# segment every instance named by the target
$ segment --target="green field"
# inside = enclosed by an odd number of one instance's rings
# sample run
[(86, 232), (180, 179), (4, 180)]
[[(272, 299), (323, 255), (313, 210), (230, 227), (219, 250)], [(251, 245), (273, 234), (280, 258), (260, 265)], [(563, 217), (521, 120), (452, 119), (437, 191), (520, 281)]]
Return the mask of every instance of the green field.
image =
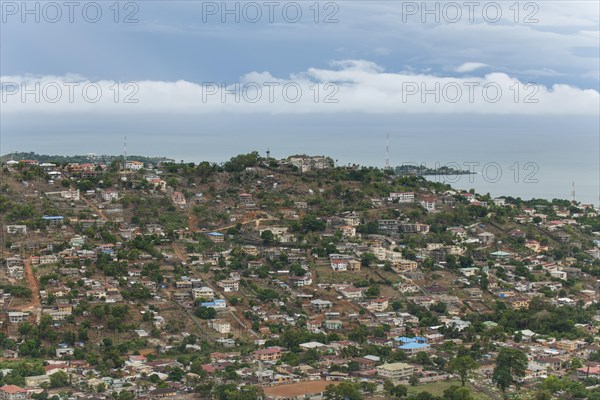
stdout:
[[(431, 383), (416, 385), (418, 386), (409, 386), (408, 388), (409, 394), (415, 394), (424, 391), (426, 391), (436, 396), (442, 396), (444, 391), (453, 385), (456, 386), (460, 386), (461, 385), (460, 381), (456, 380), (450, 380), (446, 381), (443, 381)], [(492, 398), (485, 394), (476, 390), (473, 386), (467, 383), (467, 386), (470, 390), (473, 396), (477, 400), (492, 400)]]

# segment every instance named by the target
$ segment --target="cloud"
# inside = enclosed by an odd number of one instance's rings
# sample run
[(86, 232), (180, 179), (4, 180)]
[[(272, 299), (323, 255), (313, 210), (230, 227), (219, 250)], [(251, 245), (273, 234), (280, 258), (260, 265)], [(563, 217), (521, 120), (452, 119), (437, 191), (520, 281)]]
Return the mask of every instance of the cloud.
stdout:
[(484, 63), (474, 62), (467, 62), (456, 68), (455, 71), (456, 72), (462, 73), (467, 72), (471, 72), (488, 66), (488, 65)]
[(548, 86), (529, 84), (502, 72), (491, 72), (482, 77), (468, 77), (409, 72), (389, 72), (379, 65), (367, 60), (335, 60), (325, 69), (313, 68), (285, 77), (278, 77), (269, 72), (249, 72), (235, 82), (216, 82), (164, 81), (145, 80), (136, 82), (90, 81), (75, 75), (62, 77), (8, 76), (2, 78), (2, 113), (53, 114), (75, 113), (86, 115), (103, 114), (187, 114), (192, 115), (215, 114), (325, 114), (348, 113), (377, 114), (457, 114), (534, 115), (597, 115), (600, 108), (600, 96), (597, 90), (579, 88), (564, 84)]

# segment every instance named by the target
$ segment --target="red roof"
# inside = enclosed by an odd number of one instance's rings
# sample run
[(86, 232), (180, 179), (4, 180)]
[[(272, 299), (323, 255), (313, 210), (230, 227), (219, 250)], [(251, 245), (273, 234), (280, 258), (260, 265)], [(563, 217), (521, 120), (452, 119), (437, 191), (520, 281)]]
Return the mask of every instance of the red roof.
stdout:
[(1, 387), (0, 386), (0, 391), (1, 391), (12, 394), (21, 393), (26, 393), (28, 392), (24, 389), (18, 386), (14, 385), (5, 385)]

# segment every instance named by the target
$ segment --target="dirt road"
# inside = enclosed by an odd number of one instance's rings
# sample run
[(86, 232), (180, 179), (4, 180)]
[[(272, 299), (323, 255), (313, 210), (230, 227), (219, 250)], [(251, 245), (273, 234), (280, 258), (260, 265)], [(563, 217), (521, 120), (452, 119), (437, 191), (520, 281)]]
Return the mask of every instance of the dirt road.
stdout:
[(36, 313), (39, 320), (41, 313), (41, 304), (39, 294), (40, 289), (38, 281), (33, 272), (31, 258), (27, 258), (24, 262), (25, 266), (25, 273), (28, 284), (28, 286), (31, 290), (32, 294), (31, 300), (27, 303), (17, 308), (21, 311), (30, 311)]
[(101, 210), (85, 197), (81, 197), (81, 199), (85, 202), (87, 206), (91, 208), (105, 221), (109, 221), (109, 219), (103, 211)]

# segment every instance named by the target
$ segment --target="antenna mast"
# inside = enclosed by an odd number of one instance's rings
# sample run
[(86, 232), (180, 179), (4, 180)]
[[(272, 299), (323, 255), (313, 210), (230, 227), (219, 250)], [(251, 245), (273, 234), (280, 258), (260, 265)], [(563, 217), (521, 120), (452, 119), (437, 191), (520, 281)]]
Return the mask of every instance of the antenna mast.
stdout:
[(384, 169), (387, 170), (391, 169), (390, 168), (389, 155), (389, 133), (386, 137), (386, 156)]
[(572, 185), (571, 198), (571, 202), (574, 203), (575, 201), (575, 183), (573, 180)]

